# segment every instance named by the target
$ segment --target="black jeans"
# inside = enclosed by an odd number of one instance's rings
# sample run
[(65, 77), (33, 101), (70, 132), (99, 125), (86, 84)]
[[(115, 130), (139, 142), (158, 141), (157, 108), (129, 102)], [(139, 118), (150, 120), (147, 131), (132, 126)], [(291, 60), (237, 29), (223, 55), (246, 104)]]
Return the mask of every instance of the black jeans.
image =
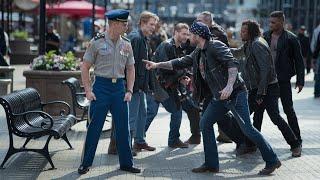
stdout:
[(185, 98), (181, 103), (182, 108), (187, 114), (190, 124), (190, 129), (192, 136), (201, 136), (199, 122), (200, 124), (200, 109), (196, 107), (195, 102), (190, 98)]
[[(232, 114), (232, 113), (229, 112), (225, 114), (223, 119), (217, 121), (217, 124), (220, 129), (221, 130), (233, 141), (237, 144), (237, 148), (238, 147), (245, 142), (245, 136), (240, 128), (240, 127), (236, 120)], [(205, 111), (208, 105), (212, 99), (212, 97), (206, 97), (203, 103), (203, 111)]]
[(280, 97), (282, 104), (284, 112), (285, 113), (287, 117), (288, 123), (290, 127), (293, 131), (295, 135), (302, 144), (301, 134), (300, 136), (300, 130), (297, 117), (293, 106), (292, 94), (292, 90), (291, 83), (289, 82), (281, 82), (279, 83), (280, 89)]
[[(281, 132), (286, 141), (291, 147), (291, 148), (295, 148), (299, 146), (300, 142), (299, 141), (290, 127), (287, 123), (280, 115), (278, 104), (278, 100), (280, 93), (280, 89), (278, 83), (276, 83), (268, 86), (267, 92), (266, 96), (265, 96), (262, 104), (258, 105), (256, 102), (257, 89), (252, 90), (249, 92), (249, 96), (248, 101), (249, 99), (250, 112), (255, 114), (253, 119), (253, 123), (254, 127), (260, 131), (261, 131), (261, 127), (262, 123), (263, 115), (264, 110), (267, 110), (267, 112), (271, 120), (274, 124), (278, 126), (278, 128)], [(249, 141), (251, 140), (246, 140), (248, 146), (254, 144)]]

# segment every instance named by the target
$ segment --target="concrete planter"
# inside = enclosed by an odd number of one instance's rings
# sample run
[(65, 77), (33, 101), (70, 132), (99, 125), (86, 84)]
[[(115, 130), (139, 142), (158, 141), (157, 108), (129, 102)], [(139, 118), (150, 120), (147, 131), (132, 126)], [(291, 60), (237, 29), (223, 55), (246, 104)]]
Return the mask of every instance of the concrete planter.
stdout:
[(10, 41), (10, 48), (12, 52), (12, 54), (10, 57), (10, 61), (11, 65), (16, 64), (30, 64), (34, 58), (38, 56), (38, 53), (36, 52), (31, 52), (30, 48), (32, 43), (31, 41), (16, 39), (17, 40)]
[(12, 81), (10, 80), (12, 79), (0, 79), (0, 96), (8, 94), (8, 89), (10, 88), (8, 88)]
[[(71, 112), (72, 110), (72, 97), (69, 88), (65, 85), (61, 84), (62, 81), (67, 79), (71, 77), (75, 77), (81, 81), (81, 71), (48, 71), (32, 70), (28, 70), (23, 72), (23, 74), (26, 78), (26, 87), (31, 87), (37, 89), (40, 94), (42, 102), (47, 102), (57, 100), (61, 100), (67, 102), (71, 107)], [(60, 109), (64, 106), (56, 105), (50, 105), (50, 108), (46, 109), (47, 112), (54, 115), (58, 115)], [(77, 110), (77, 114), (81, 114), (81, 110)]]

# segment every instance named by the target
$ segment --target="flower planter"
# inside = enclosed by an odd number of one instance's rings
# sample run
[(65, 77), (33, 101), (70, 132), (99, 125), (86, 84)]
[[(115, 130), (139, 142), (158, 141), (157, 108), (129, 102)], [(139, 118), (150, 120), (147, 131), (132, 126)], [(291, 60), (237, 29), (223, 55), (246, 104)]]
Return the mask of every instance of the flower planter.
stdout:
[(10, 80), (12, 79), (0, 79), (0, 96), (8, 94), (8, 89), (10, 88), (8, 88), (12, 81)]
[[(40, 94), (42, 102), (46, 102), (60, 100), (67, 102), (71, 107), (72, 112), (72, 97), (69, 88), (61, 83), (62, 81), (72, 77), (78, 78), (81, 83), (81, 71), (51, 71), (31, 70), (27, 70), (22, 73), (26, 78), (26, 87), (31, 87), (37, 89)], [(66, 106), (58, 105), (50, 105), (50, 108), (44, 109), (50, 114), (59, 115), (61, 109)], [(77, 114), (82, 115), (81, 110), (77, 109)]]

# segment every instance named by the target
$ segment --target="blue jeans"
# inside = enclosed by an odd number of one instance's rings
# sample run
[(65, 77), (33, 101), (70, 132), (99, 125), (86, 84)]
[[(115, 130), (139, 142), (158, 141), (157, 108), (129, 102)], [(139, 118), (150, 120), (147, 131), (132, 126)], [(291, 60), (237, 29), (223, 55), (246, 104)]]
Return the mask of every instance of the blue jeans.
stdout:
[(135, 143), (141, 144), (145, 143), (144, 136), (145, 138), (145, 133), (146, 115), (147, 115), (146, 111), (147, 107), (146, 100), (146, 94), (143, 92), (139, 92), (141, 91), (133, 93), (132, 98), (129, 104), (129, 117), (130, 131), (133, 132), (133, 135)]
[(320, 97), (320, 56), (317, 60), (316, 64), (315, 73), (315, 77), (314, 92), (314, 96), (316, 97)]
[[(182, 117), (182, 109), (180, 108), (178, 109), (175, 104), (173, 96), (169, 96), (169, 98), (160, 104), (162, 104), (163, 105), (167, 112), (171, 113), (170, 130), (169, 132), (168, 145), (173, 145), (178, 140), (179, 140), (180, 135), (179, 131), (181, 123)], [(147, 122), (145, 127), (145, 131), (147, 131), (150, 125), (154, 119), (158, 112), (159, 106), (160, 103), (154, 100), (154, 99), (151, 95), (147, 95), (147, 102), (148, 106), (147, 111)]]
[(263, 160), (266, 162), (266, 167), (269, 167), (277, 163), (278, 159), (276, 154), (273, 151), (271, 147), (268, 143), (259, 132), (252, 125), (250, 119), (250, 114), (248, 104), (248, 93), (245, 91), (240, 91), (230, 102), (224, 101), (220, 101), (212, 99), (205, 111), (200, 121), (200, 127), (203, 135), (203, 139), (205, 158), (205, 166), (212, 168), (219, 168), (218, 152), (216, 142), (211, 140), (216, 138), (215, 137), (213, 126), (214, 123), (224, 118), (224, 115), (230, 110), (237, 114), (240, 118), (235, 118), (241, 129), (246, 136), (257, 145), (262, 155)]

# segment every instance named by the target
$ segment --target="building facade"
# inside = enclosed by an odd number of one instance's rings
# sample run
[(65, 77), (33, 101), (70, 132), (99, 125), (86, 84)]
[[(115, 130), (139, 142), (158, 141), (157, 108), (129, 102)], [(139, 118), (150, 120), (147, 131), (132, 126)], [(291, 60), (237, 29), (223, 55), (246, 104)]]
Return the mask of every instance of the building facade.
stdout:
[(288, 23), (292, 24), (293, 28), (293, 30), (297, 30), (301, 25), (307, 26), (306, 27), (309, 33), (312, 33), (313, 29), (319, 24), (320, 24), (320, 0), (259, 0), (259, 7), (258, 11), (260, 18), (260, 23), (265, 27), (267, 27), (269, 14), (273, 11), (277, 10), (281, 10), (285, 12), (286, 19)]
[(138, 14), (145, 10), (148, 10), (155, 13), (159, 15), (160, 18), (166, 21), (172, 21), (170, 22), (179, 21), (192, 22), (197, 14), (203, 11), (209, 11), (215, 14), (215, 19), (222, 18), (223, 11), (225, 10), (229, 0), (197, 0), (199, 1), (191, 0), (174, 0), (176, 1), (168, 0), (134, 0), (132, 9), (134, 14)]

